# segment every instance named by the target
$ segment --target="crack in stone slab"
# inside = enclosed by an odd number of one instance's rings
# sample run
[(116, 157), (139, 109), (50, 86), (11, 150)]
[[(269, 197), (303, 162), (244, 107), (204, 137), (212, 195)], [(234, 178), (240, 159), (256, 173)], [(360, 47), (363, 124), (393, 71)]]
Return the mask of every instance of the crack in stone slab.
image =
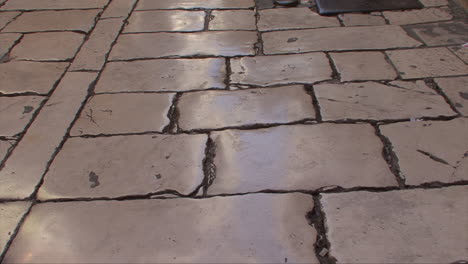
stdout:
[(418, 149), (417, 150), (418, 152), (424, 155), (437, 162), (454, 167), (448, 163), (448, 162), (441, 158), (436, 156), (435, 155), (425, 151)]

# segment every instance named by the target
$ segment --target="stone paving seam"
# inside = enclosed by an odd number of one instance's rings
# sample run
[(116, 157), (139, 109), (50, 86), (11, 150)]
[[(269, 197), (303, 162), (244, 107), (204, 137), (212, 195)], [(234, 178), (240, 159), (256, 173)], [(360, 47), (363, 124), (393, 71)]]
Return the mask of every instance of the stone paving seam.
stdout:
[(167, 116), (170, 122), (163, 128), (162, 133), (170, 133), (168, 134), (178, 133), (179, 129), (178, 118), (179, 120), (180, 113), (178, 109), (178, 103), (183, 93), (179, 92), (181, 93), (176, 93), (174, 97), (173, 98), (171, 106), (168, 111)]
[(206, 197), (208, 192), (209, 187), (211, 186), (216, 179), (216, 163), (215, 165), (214, 159), (216, 155), (216, 148), (217, 148), (216, 144), (211, 137), (211, 135), (209, 132), (208, 137), (206, 144), (205, 152), (205, 156), (203, 160), (203, 170), (205, 178), (202, 184), (203, 189), (202, 190), (203, 192), (203, 196)]
[(326, 216), (323, 210), (323, 207), (321, 201), (321, 194), (317, 194), (313, 195), (314, 203), (314, 207), (313, 211), (309, 214), (307, 216), (311, 225), (317, 230), (317, 237), (315, 245), (315, 249), (316, 255), (319, 260), (321, 264), (335, 264), (336, 260), (330, 253), (330, 249), (331, 245), (327, 235)]
[(304, 88), (307, 94), (308, 93), (311, 97), (313, 106), (315, 110), (316, 114), (316, 119), (317, 123), (322, 123), (323, 121), (322, 117), (321, 108), (316, 94), (314, 89), (313, 85), (305, 85)]
[[(22, 12), (17, 12), (19, 13), (15, 16), (2, 27), (0, 27), (0, 31), (1, 33), (4, 28), (5, 28), (12, 22), (22, 14)], [(2, 13), (1, 11), (0, 14)]]
[(425, 79), (425, 81), (427, 85), (428, 86), (437, 92), (437, 94), (438, 94), (444, 98), (448, 105), (449, 104), (451, 108), (451, 109), (461, 117), (462, 116), (464, 116), (462, 114), (455, 105), (455, 104), (443, 90), (434, 80), (434, 78), (429, 78), (431, 79)]
[[(6, 62), (10, 60), (10, 54), (11, 52), (15, 47), (17, 45), (20, 43), (24, 36), (24, 34), (18, 33), (6, 33), (9, 34), (21, 34), (14, 42), (8, 50), (7, 49), (3, 56), (1, 56), (2, 54), (0, 53), (0, 63), (2, 63)], [(1, 33), (0, 36), (2, 35)]]
[[(1, 264), (9, 248), (19, 231), (26, 218), (29, 214), (34, 204), (31, 202), (26, 210), (18, 222), (16, 226), (12, 232), (11, 231), (11, 235), (8, 240), (4, 248), (0, 249), (0, 262)], [(16, 201), (14, 202), (18, 202), (20, 201)]]

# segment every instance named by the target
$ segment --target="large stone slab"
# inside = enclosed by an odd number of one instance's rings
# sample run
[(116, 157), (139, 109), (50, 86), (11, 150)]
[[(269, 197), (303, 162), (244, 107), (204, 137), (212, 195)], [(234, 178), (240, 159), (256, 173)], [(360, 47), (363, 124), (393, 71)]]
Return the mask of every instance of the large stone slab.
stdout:
[(6, 55), (8, 54), (11, 49), (18, 41), (21, 37), (23, 35), (19, 34), (15, 34), (11, 33), (12, 34), (6, 33), (8, 34), (0, 34), (0, 59), (1, 59)]
[(169, 190), (173, 190), (185, 195), (194, 192), (204, 179), (203, 168), (203, 161), (207, 137), (206, 135), (146, 135), (142, 136), (122, 136), (84, 139), (80, 138), (72, 138), (67, 142), (55, 160), (47, 174), (38, 195), (40, 199), (70, 198), (83, 197), (116, 197), (134, 195), (144, 195)]
[(255, 12), (252, 10), (214, 10), (211, 14), (209, 25), (209, 30), (257, 30), (256, 23)]
[(454, 21), (452, 22), (436, 23), (417, 25), (412, 26), (411, 29), (417, 36), (429, 46), (434, 46), (456, 44), (463, 44), (468, 42), (468, 38), (466, 30), (468, 26), (467, 22), (461, 21)]
[(268, 32), (262, 34), (265, 54), (299, 53), (303, 52), (320, 51), (347, 50), (380, 50), (393, 48), (418, 47), (421, 43), (412, 38), (399, 26), (373, 26), (369, 27), (342, 27), (314, 29)]
[(156, 1), (152, 0), (141, 0), (138, 5), (136, 9), (137, 10), (165, 9), (214, 9), (251, 8), (255, 6), (254, 0), (228, 0), (230, 1), (222, 0), (206, 0), (202, 1), (194, 0), (160, 0)]
[(79, 52), (69, 70), (92, 70), (97, 71), (101, 70), (105, 63), (108, 55), (113, 44), (117, 38), (124, 23), (124, 18), (108, 18), (110, 19), (100, 20), (99, 21), (88, 39), (82, 47)]
[(133, 59), (190, 56), (231, 56), (254, 55), (254, 45), (257, 41), (257, 36), (256, 32), (244, 31), (226, 31), (222, 32), (204, 32), (185, 34), (187, 33), (159, 33), (137, 34), (125, 34), (120, 36), (110, 55), (110, 60), (128, 60)]
[(54, 85), (60, 78), (68, 65), (68, 63), (56, 63), (28, 62), (9, 62), (0, 64), (0, 80), (3, 82), (0, 88), (0, 92), (6, 94), (30, 92), (34, 92), (42, 94), (48, 94)]
[(323, 120), (369, 119), (374, 120), (400, 119), (422, 117), (452, 116), (456, 114), (445, 101), (443, 97), (439, 95), (433, 90), (426, 86), (423, 81), (417, 81), (417, 83), (397, 81), (390, 84), (389, 86), (374, 82), (338, 84), (323, 84), (314, 86), (321, 110)]
[(63, 0), (59, 1), (55, 0), (39, 0), (41, 1), (33, 0), (10, 0), (3, 6), (2, 6), (1, 10), (45, 10), (50, 9), (54, 10), (69, 9), (84, 9), (103, 8), (108, 2), (108, 0), (87, 0), (71, 1)]
[(431, 48), (421, 49), (401, 50), (387, 51), (387, 53), (393, 63), (399, 72), (403, 79), (408, 79), (432, 77), (446, 76), (450, 76), (468, 74), (468, 66), (456, 56), (447, 49), (448, 48)]
[(10, 53), (10, 58), (17, 60), (46, 61), (63, 61), (72, 59), (75, 55), (85, 38), (86, 37), (82, 34), (71, 32), (44, 32), (40, 33), (29, 34), (25, 35), (21, 41)]
[(212, 88), (217, 88), (222, 89), (226, 87), (225, 83), (226, 75), (225, 59), (221, 58), (210, 58), (206, 59), (171, 59), (149, 60), (129, 62), (111, 62), (107, 64), (99, 81), (94, 92), (135, 92), (158, 91), (172, 91), (176, 92), (194, 90), (202, 90)]
[[(47, 263), (168, 263), (172, 262), (183, 263), (282, 263), (286, 261), (293, 263), (318, 263), (314, 253), (314, 247), (316, 232), (308, 223), (305, 215), (313, 209), (313, 201), (311, 196), (302, 194), (257, 194), (232, 197), (215, 197), (208, 199), (180, 199), (52, 203), (42, 204), (35, 206), (4, 259), (6, 263), (28, 261)], [(80, 254), (76, 253), (79, 248)]]
[(100, 11), (101, 10), (68, 10), (64, 11), (45, 11), (25, 12), (8, 25), (3, 31), (6, 32), (28, 32), (51, 31), (78, 31), (89, 32), (94, 24), (95, 18)]
[(398, 11), (391, 11), (383, 12), (384, 17), (392, 24), (400, 25), (415, 24), (450, 20), (454, 17), (450, 13), (449, 7), (443, 7), (441, 8), (427, 8), (418, 10)]
[(264, 31), (288, 29), (323, 28), (326, 27), (339, 27), (340, 23), (336, 17), (329, 17), (321, 16), (317, 13), (312, 11), (309, 8), (303, 7), (301, 8), (284, 8), (270, 9), (260, 10), (259, 13), (260, 16), (258, 24), (258, 28), (260, 31)]
[(364, 192), (355, 192), (335, 194), (324, 194), (321, 200), (323, 210), (325, 214), (325, 224), (327, 228), (327, 236), (331, 246), (329, 254), (337, 259), (337, 263), (452, 263), (465, 259), (468, 253), (467, 245), (468, 235), (466, 224), (468, 220), (468, 201), (466, 197), (468, 186), (426, 190), (422, 189), (386, 192), (382, 193)]
[(201, 11), (192, 11), (170, 10), (156, 10), (152, 11), (143, 11), (133, 12), (128, 22), (128, 25), (125, 27), (124, 32), (149, 32), (172, 31), (186, 32), (199, 31), (204, 30), (205, 12)]
[(178, 106), (180, 115), (179, 120), (179, 127), (184, 130), (203, 129), (209, 129), (229, 127), (235, 127), (247, 125), (281, 123), (288, 123), (302, 120), (315, 118), (315, 111), (312, 103), (312, 99), (306, 92), (303, 87), (298, 85), (275, 88), (262, 88), (249, 90), (227, 91), (206, 91), (184, 94), (179, 101)]
[(0, 199), (25, 199), (31, 195), (40, 181), (52, 156), (60, 145), (62, 141), (77, 113), (87, 96), (90, 85), (96, 80), (97, 73), (74, 72), (72, 73), (67, 73), (47, 102), (42, 108), (40, 113), (35, 119), (22, 139), (18, 144), (0, 172)]
[(0, 136), (14, 136), (22, 133), (31, 120), (34, 113), (38, 110), (41, 103), (46, 97), (34, 96), (22, 96), (20, 97), (0, 97)]
[(340, 76), (341, 81), (373, 80), (392, 80), (396, 78), (397, 74), (391, 64), (386, 59), (384, 54), (380, 52), (346, 52), (344, 53), (331, 53), (331, 57)]
[(435, 80), (438, 85), (454, 104), (458, 111), (462, 113), (463, 115), (468, 116), (468, 77), (457, 77), (453, 78), (439, 78)]
[(76, 122), (71, 132), (71, 135), (81, 135), (114, 134), (130, 133), (155, 132), (162, 132), (163, 128), (168, 125), (170, 121), (167, 115), (171, 106), (174, 94), (104, 94), (92, 97), (83, 110), (79, 118)]
[(464, 180), (468, 180), (468, 137), (466, 137), (468, 130), (468, 119), (464, 118), (460, 118), (449, 121), (432, 121), (401, 123), (381, 126), (381, 131), (392, 142), (393, 148), (398, 158), (401, 172), (406, 179), (406, 183), (410, 185), (418, 185), (429, 182), (454, 182)]
[(212, 137), (217, 145), (215, 161), (217, 172), (216, 179), (208, 190), (208, 194), (225, 194), (255, 192), (263, 190), (315, 190), (323, 187), (338, 186), (349, 188), (361, 186), (372, 187), (394, 186), (398, 184), (382, 156), (383, 145), (370, 125), (364, 124), (322, 124), (318, 125), (304, 125), (286, 126), (248, 131), (240, 130), (229, 130), (221, 132), (213, 132)]
[(2, 220), (0, 223), (0, 256), (3, 255), (6, 246), (18, 225), (20, 221), (28, 210), (31, 204), (30, 202), (12, 202), (8, 203), (0, 203), (0, 217)]
[(300, 54), (269, 56), (263, 56), (236, 58), (231, 60), (231, 71), (230, 82), (233, 84), (263, 86), (282, 84), (299, 83), (312, 83), (325, 80), (332, 78), (332, 71), (329, 61), (324, 53), (313, 53), (309, 54)]

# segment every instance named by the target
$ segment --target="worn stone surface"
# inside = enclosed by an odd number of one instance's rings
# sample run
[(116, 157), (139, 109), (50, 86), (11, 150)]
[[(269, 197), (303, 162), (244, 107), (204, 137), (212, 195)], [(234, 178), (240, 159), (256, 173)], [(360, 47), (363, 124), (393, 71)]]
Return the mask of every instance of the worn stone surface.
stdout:
[[(236, 197), (216, 197), (208, 199), (182, 199), (53, 203), (42, 204), (35, 206), (15, 240), (5, 258), (6, 263), (30, 261), (46, 263), (98, 263), (120, 262), (125, 263), (145, 262), (164, 263), (174, 262), (183, 263), (246, 263), (250, 262), (269, 263), (279, 263), (287, 260), (292, 263), (318, 263), (314, 253), (316, 230), (307, 223), (306, 214), (314, 208), (312, 196), (301, 194), (256, 194)], [(70, 250), (70, 243), (73, 248), (79, 247), (82, 255)]]
[(403, 175), (406, 179), (406, 183), (410, 185), (417, 185), (428, 182), (453, 182), (463, 180), (468, 180), (468, 139), (466, 135), (468, 132), (468, 119), (464, 118), (459, 118), (449, 121), (432, 121), (401, 123), (382, 126), (381, 130), (384, 135), (389, 138), (392, 143), (394, 151), (398, 157), (400, 168)]
[(49, 92), (53, 87), (53, 86), (59, 79), (67, 67), (68, 63), (56, 63), (28, 62), (9, 62), (7, 63), (0, 63), (0, 80), (2, 80), (2, 84), (0, 88), (0, 92), (6, 94), (28, 92), (35, 92), (45, 94)]
[(468, 47), (459, 46), (455, 46), (453, 47), (449, 47), (450, 50), (467, 64), (468, 64)]
[(108, 0), (81, 0), (77, 1), (57, 0), (39, 0), (41, 1), (33, 0), (9, 0), (0, 10), (45, 10), (50, 9), (54, 10), (69, 9), (86, 9), (103, 8), (107, 4)]
[(0, 224), (0, 257), (4, 252), (5, 248), (7, 244), (25, 213), (27, 212), (30, 206), (31, 202), (12, 202), (8, 203), (0, 203), (0, 217), (2, 220)]
[(123, 25), (123, 18), (112, 18), (110, 19), (100, 20), (91, 34), (89, 38), (83, 46), (74, 61), (70, 68), (72, 70), (101, 70), (105, 63), (106, 59), (106, 55), (110, 52), (111, 46), (118, 36), (120, 30)]
[(453, 78), (439, 78), (435, 80), (438, 85), (449, 98), (452, 103), (454, 104), (458, 111), (462, 113), (464, 116), (468, 116), (468, 77), (457, 77)]
[(371, 80), (392, 80), (396, 78), (397, 74), (390, 63), (387, 62), (384, 54), (380, 52), (348, 52), (346, 53), (331, 53), (331, 57), (335, 65), (338, 72), (339, 72), (341, 81)]
[(103, 14), (102, 13), (101, 18), (108, 18), (115, 17), (113, 18), (120, 17), (127, 17), (130, 13), (133, 7), (136, 2), (136, 0), (113, 0), (105, 10)]
[(384, 25), (386, 24), (385, 19), (381, 16), (374, 15), (368, 14), (340, 14), (339, 17), (343, 22), (344, 26), (377, 26)]
[(13, 143), (13, 141), (8, 141), (0, 140), (0, 162), (2, 162), (6, 155), (8, 151), (11, 147)]
[(21, 13), (19, 12), (1, 12), (0, 15), (0, 30), (4, 27), (11, 21)]
[(10, 52), (10, 58), (17, 60), (56, 61), (60, 61), (69, 60), (73, 58), (84, 40), (85, 36), (82, 34), (71, 32), (44, 32), (42, 33), (26, 34), (18, 45)]
[(194, 192), (204, 179), (203, 168), (204, 153), (207, 139), (207, 135), (145, 135), (143, 136), (122, 136), (84, 139), (80, 138), (74, 138), (69, 140), (55, 160), (45, 177), (45, 181), (39, 192), (39, 199), (73, 198), (80, 197), (118, 197), (132, 195), (144, 195), (169, 190), (173, 190), (185, 195)]
[(442, 21), (450, 20), (454, 17), (450, 13), (449, 7), (442, 7), (440, 8), (427, 8), (418, 10), (400, 11), (387, 11), (382, 13), (391, 24), (402, 25), (412, 24)]
[(420, 25), (411, 26), (411, 30), (423, 41), (429, 46), (447, 45), (458, 44), (463, 44), (468, 42), (468, 38), (466, 30), (468, 24), (461, 21), (455, 21), (453, 22), (435, 23)]
[(110, 55), (110, 60), (124, 60), (142, 58), (150, 58), (188, 56), (193, 56), (197, 55), (206, 56), (231, 56), (254, 55), (254, 45), (257, 41), (257, 36), (256, 32), (229, 31), (227, 32), (204, 32), (187, 34), (181, 33), (163, 33), (141, 34), (131, 34), (121, 35), (113, 49)]
[(316, 29), (298, 30), (271, 32), (263, 33), (264, 49), (265, 54), (295, 53), (317, 51), (350, 50), (377, 50), (394, 48), (417, 47), (421, 45), (419, 42), (408, 36), (406, 32), (401, 27), (395, 26), (375, 26), (371, 27), (359, 27), (349, 28), (343, 27)]
[(65, 11), (46, 11), (26, 12), (24, 13), (8, 25), (3, 31), (6, 32), (28, 32), (51, 31), (58, 31), (71, 30), (89, 32), (94, 23), (94, 20), (100, 10), (67, 10)]
[(122, 92), (126, 91), (131, 92), (162, 91), (175, 91), (202, 90), (210, 88), (216, 88), (223, 89), (227, 85), (223, 84), (226, 77), (225, 59), (221, 58), (210, 58), (208, 59), (169, 59), (151, 60), (128, 62), (112, 62), (107, 64), (103, 73), (95, 89), (95, 92)]
[[(226, 91), (212, 91), (196, 92), (188, 94), (184, 94), (180, 100), (178, 106), (180, 114), (179, 123), (180, 128), (184, 130), (217, 128), (259, 124), (282, 123), (287, 123), (307, 119), (311, 119), (315, 118), (315, 112), (312, 103), (311, 97), (307, 94), (302, 86), (297, 85), (277, 88), (262, 88), (250, 90)], [(284, 100), (279, 104), (277, 101)]]
[(24, 96), (20, 97), (0, 97), (0, 136), (14, 136), (22, 132), (30, 121), (34, 113), (38, 110), (41, 103), (44, 99), (44, 97), (34, 96)]
[(76, 122), (71, 132), (72, 135), (93, 134), (107, 134), (138, 133), (152, 131), (161, 132), (165, 126), (169, 124), (169, 120), (167, 116), (173, 99), (173, 94), (107, 94), (94, 96), (86, 105), (80, 117)]
[(149, 32), (172, 31), (186, 32), (199, 31), (203, 30), (204, 26), (205, 12), (201, 11), (192, 11), (170, 10), (155, 10), (153, 11), (144, 11), (134, 12), (130, 17), (128, 25), (125, 27), (124, 32)]
[(242, 58), (235, 58), (231, 60), (231, 69), (232, 73), (230, 77), (231, 83), (238, 84), (244, 84), (260, 86), (266, 86), (279, 84), (298, 83), (312, 83), (325, 80), (332, 78), (332, 70), (328, 60), (324, 53), (312, 53), (308, 54), (295, 54), (289, 55), (267, 56), (246, 57)]
[(452, 263), (466, 258), (468, 251), (466, 247), (468, 236), (466, 225), (468, 218), (468, 201), (465, 196), (468, 191), (466, 186), (425, 190), (424, 189), (395, 191), (381, 193), (367, 192), (357, 192), (334, 194), (324, 194), (321, 203), (325, 214), (327, 230), (327, 236), (331, 244), (330, 255), (336, 258), (338, 263)]
[[(396, 181), (382, 156), (382, 143), (375, 135), (374, 129), (370, 125), (364, 124), (353, 125), (335, 124), (322, 124), (318, 125), (304, 125), (286, 126), (248, 131), (238, 130), (231, 130), (211, 133), (217, 147), (215, 161), (217, 172), (216, 179), (208, 190), (209, 194), (237, 193), (256, 192), (262, 190), (314, 190), (328, 186), (340, 186), (346, 188), (362, 186), (374, 187), (385, 186), (396, 186)], [(354, 140), (349, 141), (351, 134)]]
[(267, 9), (259, 11), (260, 18), (258, 24), (258, 30), (263, 31), (285, 29), (316, 28), (331, 27), (339, 27), (340, 23), (336, 17), (329, 17), (321, 16), (317, 13), (312, 11), (309, 8), (303, 7), (301, 8), (289, 8)]
[(207, 9), (220, 9), (243, 8), (250, 8), (254, 7), (254, 0), (228, 0), (230, 1), (222, 0), (206, 0), (202, 1), (194, 0), (160, 0), (156, 1), (152, 0), (141, 0), (137, 6), (136, 10), (166, 9), (196, 9), (200, 8)]
[(423, 81), (419, 81), (415, 84), (402, 82), (395, 82), (393, 86), (372, 82), (340, 84), (323, 84), (314, 86), (316, 95), (320, 105), (323, 120), (366, 119), (376, 120), (397, 119), (402, 119), (416, 117), (424, 117), (451, 116), (456, 114), (445, 101), (444, 98), (426, 86)]
[(21, 37), (21, 34), (0, 34), (0, 59), (1, 59), (6, 55), (7, 55), (10, 50)]
[(429, 7), (442, 6), (448, 5), (448, 0), (419, 0), (425, 7)]
[(425, 49), (399, 50), (387, 51), (387, 53), (403, 79), (421, 78), (428, 77), (448, 76), (468, 74), (468, 66), (446, 48), (427, 48)]
[(32, 124), (9, 158), (4, 167), (0, 172), (0, 198), (5, 199), (22, 199), (30, 196), (39, 182), (53, 153), (60, 144), (65, 134), (87, 95), (90, 84), (96, 79), (97, 73), (74, 72), (76, 73), (67, 73)]
[(209, 28), (211, 30), (256, 30), (256, 23), (255, 12), (251, 10), (239, 10), (217, 11), (216, 10), (211, 13)]

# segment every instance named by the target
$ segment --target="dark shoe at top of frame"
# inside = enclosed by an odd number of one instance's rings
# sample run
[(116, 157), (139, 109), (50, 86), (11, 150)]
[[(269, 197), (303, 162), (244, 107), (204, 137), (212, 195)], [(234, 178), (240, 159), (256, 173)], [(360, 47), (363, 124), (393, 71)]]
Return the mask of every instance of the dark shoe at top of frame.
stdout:
[(295, 6), (299, 4), (300, 2), (300, 0), (274, 0), (274, 2), (276, 5), (289, 6)]

